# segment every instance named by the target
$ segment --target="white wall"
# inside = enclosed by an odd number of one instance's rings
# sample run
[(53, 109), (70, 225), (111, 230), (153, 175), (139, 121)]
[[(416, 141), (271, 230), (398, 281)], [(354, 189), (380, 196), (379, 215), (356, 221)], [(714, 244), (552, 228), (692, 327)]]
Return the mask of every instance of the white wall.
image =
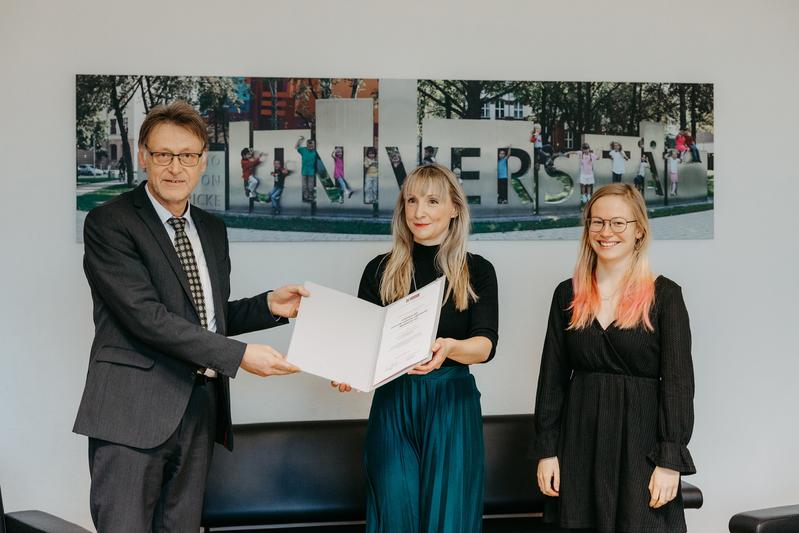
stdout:
[[(127, 73), (298, 76), (416, 77), (561, 80), (694, 81), (716, 83), (716, 238), (711, 241), (657, 241), (651, 256), (657, 268), (682, 284), (692, 318), (697, 383), (696, 428), (691, 447), (700, 473), (690, 479), (705, 490), (706, 508), (687, 513), (691, 532), (725, 532), (727, 518), (737, 510), (799, 502), (796, 407), (799, 403), (795, 302), (799, 301), (796, 198), (795, 140), (799, 9), (792, 1), (696, 1), (685, 7), (666, 3), (623, 0), (585, 2), (582, 15), (558, 2), (439, 2), (307, 1), (300, 4), (250, 2), (56, 2), (4, 0), (0, 9), (0, 147), (3, 164), (0, 227), (2, 236), (0, 342), (0, 479), (7, 510), (38, 507), (89, 525), (86, 439), (70, 433), (84, 379), (92, 333), (89, 292), (81, 270), (82, 247), (74, 239), (74, 74), (79, 73)], [(550, 290), (571, 271), (575, 242), (475, 242), (471, 248), (494, 261), (500, 279), (501, 341), (495, 362), (476, 370), (487, 414), (530, 412)], [(363, 264), (386, 246), (379, 243), (233, 244), (233, 295), (246, 295), (283, 282), (309, 279), (354, 292)], [(243, 375), (233, 384), (236, 422), (366, 416), (368, 397), (333, 394), (325, 382), (303, 375), (262, 381)], [(247, 336), (286, 349), (290, 329)]]

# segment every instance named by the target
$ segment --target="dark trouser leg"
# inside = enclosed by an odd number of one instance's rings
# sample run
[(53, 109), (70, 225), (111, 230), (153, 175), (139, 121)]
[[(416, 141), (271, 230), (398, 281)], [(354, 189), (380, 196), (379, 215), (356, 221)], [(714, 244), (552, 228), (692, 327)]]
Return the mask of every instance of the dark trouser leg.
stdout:
[(303, 201), (308, 202), (313, 202), (315, 199), (315, 176), (312, 175), (308, 176), (302, 176), (302, 193)]
[(498, 203), (502, 204), (506, 204), (508, 201), (508, 178), (497, 179), (498, 193)]
[(612, 173), (612, 182), (614, 183), (618, 183), (622, 181), (622, 174), (618, 173)]
[(92, 518), (98, 533), (147, 533), (151, 531), (199, 531), (205, 481), (212, 451), (216, 406), (213, 385), (195, 385), (186, 413), (175, 432), (164, 444), (152, 449), (139, 449), (96, 439), (89, 438), (89, 462), (91, 477), (90, 503)]
[(97, 439), (89, 438), (89, 462), (91, 478), (90, 501), (90, 508), (93, 521), (98, 533), (114, 533), (120, 531), (135, 533), (146, 533), (151, 531), (153, 514), (160, 494), (163, 475), (163, 466), (167, 461), (169, 441), (160, 447), (150, 450), (141, 450), (120, 445)]
[(280, 200), (282, 195), (283, 189), (282, 187), (275, 187), (272, 192), (270, 196), (272, 206), (275, 211), (280, 211)]
[(214, 436), (216, 425), (216, 380), (203, 381), (195, 385), (186, 413), (177, 431), (178, 453), (169, 460), (164, 471), (164, 482), (160, 498), (155, 510), (153, 522), (153, 532), (176, 532), (180, 531), (199, 532), (202, 513), (202, 506), (206, 480), (209, 470), (214, 447)]

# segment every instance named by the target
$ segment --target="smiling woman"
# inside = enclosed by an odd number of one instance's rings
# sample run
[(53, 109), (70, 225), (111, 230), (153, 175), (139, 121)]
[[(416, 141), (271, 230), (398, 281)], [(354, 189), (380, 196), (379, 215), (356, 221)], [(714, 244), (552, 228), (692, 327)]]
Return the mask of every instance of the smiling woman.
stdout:
[(469, 223), (468, 205), (458, 180), (450, 170), (438, 164), (428, 164), (415, 169), (403, 182), (392, 221), (393, 243), (391, 252), (375, 258), (364, 268), (358, 297), (379, 305), (387, 305), (444, 275), (447, 283), (437, 336), (431, 348), (432, 359), (376, 390), (370, 413), (365, 445), (365, 459), (369, 491), (367, 495), (367, 531), (389, 533), (432, 531), (447, 533), (475, 533), (480, 531), (483, 503), (484, 455), (480, 396), (468, 365), (486, 362), (494, 356), (498, 335), (497, 279), (491, 262), (466, 252)]
[(573, 277), (555, 288), (541, 363), (535, 408), (537, 473), (539, 489), (546, 495), (558, 498), (556, 508), (551, 510), (564, 528), (593, 528), (602, 533), (653, 531), (676, 533), (686, 532), (679, 476), (696, 473), (687, 445), (693, 429), (693, 377), (689, 321), (679, 285), (662, 276), (654, 279), (645, 253), (650, 239), (649, 223), (641, 194), (630, 184), (612, 184), (600, 189), (588, 203), (579, 256)]

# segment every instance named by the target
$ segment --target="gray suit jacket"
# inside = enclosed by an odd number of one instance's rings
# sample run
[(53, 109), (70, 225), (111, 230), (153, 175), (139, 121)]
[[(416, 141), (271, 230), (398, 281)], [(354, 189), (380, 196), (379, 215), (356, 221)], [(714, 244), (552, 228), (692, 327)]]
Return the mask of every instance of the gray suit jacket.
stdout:
[(265, 293), (235, 301), (228, 301), (230, 292), (229, 276), (231, 267), (226, 229), (222, 220), (192, 206), (191, 215), (200, 237), (213, 289), (217, 334), (203, 328), (191, 297), (187, 278), (168, 235), (145, 191), (146, 183), (91, 211), (84, 223), (84, 268), (91, 290), (94, 310), (95, 336), (91, 351), (86, 384), (73, 431), (90, 437), (139, 448), (153, 448), (165, 442), (178, 427), (189, 400), (198, 368), (212, 368), (219, 372), (219, 393), (216, 440), (232, 450), (232, 441), (228, 377), (236, 377), (246, 344), (226, 337), (283, 324), (288, 321), (271, 316)]

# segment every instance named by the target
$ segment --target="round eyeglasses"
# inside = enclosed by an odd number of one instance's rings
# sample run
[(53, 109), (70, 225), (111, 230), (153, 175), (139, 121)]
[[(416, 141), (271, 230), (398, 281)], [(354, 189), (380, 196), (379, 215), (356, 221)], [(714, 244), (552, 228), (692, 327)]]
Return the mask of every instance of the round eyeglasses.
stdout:
[(606, 222), (613, 233), (623, 233), (626, 229), (629, 223), (638, 222), (635, 220), (627, 220), (621, 217), (614, 217), (610, 219), (604, 219), (597, 217), (590, 217), (586, 222), (589, 231), (596, 233), (600, 232), (604, 229)]

